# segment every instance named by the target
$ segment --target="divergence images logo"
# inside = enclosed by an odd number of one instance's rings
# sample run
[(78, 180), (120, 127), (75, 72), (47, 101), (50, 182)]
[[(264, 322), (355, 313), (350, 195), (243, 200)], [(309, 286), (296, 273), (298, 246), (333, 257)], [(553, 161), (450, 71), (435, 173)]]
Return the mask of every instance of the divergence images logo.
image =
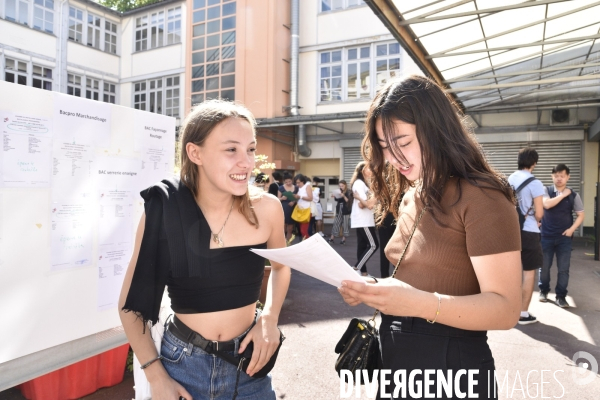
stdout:
[(598, 373), (598, 363), (596, 359), (589, 353), (584, 351), (580, 351), (575, 353), (573, 357), (573, 361), (578, 368), (572, 369), (572, 376), (575, 383), (582, 386), (591, 383), (595, 378)]

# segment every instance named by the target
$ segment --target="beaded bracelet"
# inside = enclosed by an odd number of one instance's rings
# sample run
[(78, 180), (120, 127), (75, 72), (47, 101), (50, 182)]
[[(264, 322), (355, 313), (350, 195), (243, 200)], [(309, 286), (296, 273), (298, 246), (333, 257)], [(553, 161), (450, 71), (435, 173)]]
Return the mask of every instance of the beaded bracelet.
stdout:
[(139, 368), (142, 369), (142, 370), (146, 368), (155, 362), (155, 361), (163, 359), (162, 358), (162, 356), (160, 355), (146, 363)]
[(435, 292), (434, 294), (438, 297), (438, 305), (435, 317), (433, 320), (426, 319), (428, 320), (426, 321), (432, 324), (436, 322), (437, 318), (440, 313), (441, 300), (441, 296), (439, 293)]

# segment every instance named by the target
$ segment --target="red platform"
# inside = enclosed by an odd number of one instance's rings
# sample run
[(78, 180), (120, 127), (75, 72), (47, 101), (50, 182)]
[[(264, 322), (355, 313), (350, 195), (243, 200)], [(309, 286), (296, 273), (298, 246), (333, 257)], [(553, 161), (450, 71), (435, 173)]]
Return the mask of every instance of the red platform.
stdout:
[(68, 400), (77, 399), (94, 392), (100, 388), (113, 386), (122, 382), (129, 348), (129, 343), (114, 349), (92, 357), (21, 384), (19, 388), (24, 397), (30, 400)]

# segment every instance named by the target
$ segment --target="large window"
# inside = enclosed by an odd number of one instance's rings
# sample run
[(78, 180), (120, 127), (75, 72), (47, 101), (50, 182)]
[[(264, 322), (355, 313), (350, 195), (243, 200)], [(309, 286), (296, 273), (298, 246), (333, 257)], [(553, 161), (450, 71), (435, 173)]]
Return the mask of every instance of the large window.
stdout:
[(34, 0), (34, 10), (33, 27), (37, 29), (45, 31), (53, 34), (54, 12), (54, 0)]
[(326, 11), (346, 9), (352, 7), (364, 4), (364, 0), (321, 0), (321, 12)]
[(69, 39), (81, 43), (83, 40), (83, 11), (78, 9), (74, 7), (69, 7)]
[(179, 76), (173, 76), (169, 77), (159, 78), (134, 83), (134, 108), (175, 117), (180, 116), (179, 107), (180, 80)]
[[(181, 7), (176, 7), (165, 10), (155, 11), (147, 15), (140, 16), (135, 19), (135, 51), (141, 51), (181, 42)], [(165, 22), (165, 13), (167, 19)]]
[(47, 90), (52, 90), (53, 76), (53, 69), (50, 67), (39, 65), (25, 61), (23, 61), (6, 57), (5, 60), (4, 81), (23, 85), (27, 85)]
[(69, 10), (69, 40), (86, 44), (91, 47), (113, 54), (117, 54), (117, 24), (105, 18), (77, 8), (70, 5)]
[(391, 80), (399, 78), (400, 74), (400, 47), (398, 43), (376, 43), (357, 47), (351, 47), (321, 52), (319, 54), (320, 102), (371, 99), (379, 88)]
[(10, 21), (17, 22), (22, 24), (29, 25), (29, 0), (5, 0), (5, 18)]
[(192, 36), (192, 63), (191, 100), (192, 104), (200, 103), (206, 99), (219, 97), (232, 100), (235, 98), (236, 5), (236, 1), (204, 0), (194, 0)]

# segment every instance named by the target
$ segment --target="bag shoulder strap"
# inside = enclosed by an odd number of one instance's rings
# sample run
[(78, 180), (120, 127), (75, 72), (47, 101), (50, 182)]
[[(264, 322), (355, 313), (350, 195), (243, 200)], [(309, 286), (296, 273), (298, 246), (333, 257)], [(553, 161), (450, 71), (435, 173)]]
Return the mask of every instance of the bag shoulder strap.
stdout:
[[(403, 259), (409, 245), (413, 237), (418, 225), (426, 210), (426, 207), (424, 206), (420, 214), (416, 220), (411, 233), (399, 258), (397, 262), (394, 270), (390, 278), (394, 278), (400, 264)], [(373, 323), (373, 328), (375, 328), (375, 319), (379, 312), (377, 308), (372, 318), (368, 322), (368, 324)]]
[(537, 179), (533, 176), (528, 178), (515, 190), (516, 195), (517, 194), (525, 187), (534, 180)]

